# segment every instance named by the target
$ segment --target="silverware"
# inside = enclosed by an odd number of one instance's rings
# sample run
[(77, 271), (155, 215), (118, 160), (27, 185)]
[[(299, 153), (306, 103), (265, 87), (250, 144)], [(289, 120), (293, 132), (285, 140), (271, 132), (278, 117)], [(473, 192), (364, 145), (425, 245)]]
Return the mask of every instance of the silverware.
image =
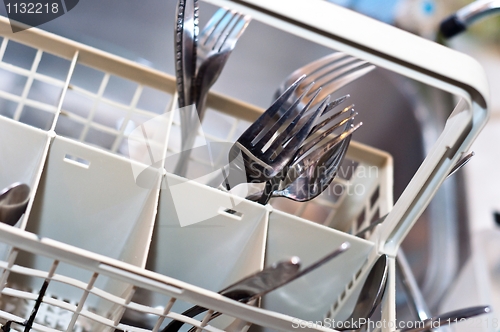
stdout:
[(30, 195), (30, 188), (28, 185), (21, 183), (15, 183), (10, 186), (4, 189), (0, 194), (0, 221), (9, 225), (14, 226), (19, 220), (26, 210), (29, 201)]
[[(298, 149), (297, 158), (290, 165), (286, 175), (283, 179), (276, 179), (282, 183), (277, 183), (278, 188), (266, 193), (265, 190), (248, 196), (247, 199), (257, 201), (262, 204), (267, 204), (270, 199), (274, 197), (282, 197), (301, 202), (308, 201), (320, 195), (331, 183), (335, 177), (349, 145), (352, 133), (360, 127), (361, 123), (353, 127), (352, 125), (355, 114), (350, 117), (345, 119), (326, 131), (316, 139)], [(345, 124), (346, 128), (342, 133), (332, 138), (327, 138), (331, 128), (335, 129)], [(321, 140), (327, 140), (327, 143), (321, 143)], [(300, 157), (306, 155), (303, 159)]]
[[(291, 106), (278, 120), (275, 116), (281, 107), (293, 94), (298, 84), (306, 77), (301, 77), (284, 92), (235, 142), (229, 152), (229, 173), (225, 178), (223, 184), (228, 190), (241, 183), (260, 183), (270, 180), (283, 170), (295, 156), (296, 150), (307, 138), (317, 118), (323, 108), (319, 107), (311, 114), (307, 112), (313, 100), (302, 107), (298, 105), (301, 101), (305, 93), (295, 99)], [(300, 109), (298, 114), (292, 115), (296, 108)], [(293, 131), (297, 132), (291, 139), (289, 135)], [(299, 122), (303, 117), (307, 117), (306, 121)], [(316, 89), (316, 95), (320, 92), (322, 88)], [(322, 103), (326, 104), (327, 100)]]
[(341, 331), (357, 329), (361, 329), (363, 325), (358, 323), (367, 321), (372, 315), (377, 307), (381, 302), (385, 291), (388, 275), (388, 266), (387, 255), (381, 255), (373, 265), (368, 275), (359, 295), (352, 313), (345, 321), (336, 321), (335, 329)]
[[(292, 72), (281, 84), (276, 93), (276, 97), (283, 93), (285, 89), (303, 75), (308, 76), (299, 86), (296, 91), (297, 95), (302, 94), (311, 82), (315, 82), (322, 87), (322, 91), (316, 100), (321, 100), (334, 92), (372, 71), (376, 67), (367, 62), (345, 54), (341, 52), (335, 52), (312, 62)], [(303, 102), (307, 104), (312, 96), (309, 94), (304, 97)]]
[(2, 325), (0, 323), (0, 331), (5, 332), (11, 332), (11, 324), (16, 324), (24, 327), (24, 331), (31, 331), (33, 325), (37, 314), (44, 297), (47, 289), (49, 285), (49, 279), (45, 279), (42, 285), (31, 313), (28, 319), (22, 322), (19, 322), (12, 320), (7, 321), (6, 323)]
[(186, 127), (192, 122), (192, 115), (189, 109), (182, 109), (187, 106), (193, 104), (194, 100), (194, 95), (193, 82), (195, 77), (196, 67), (196, 53), (198, 34), (198, 13), (199, 11), (198, 0), (178, 0), (176, 12), (175, 41), (175, 60), (176, 80), (181, 127), (181, 140), (182, 147), (188, 139), (190, 134)]
[(431, 317), (430, 311), (417, 283), (414, 276), (410, 266), (407, 260), (403, 250), (400, 248), (398, 251), (396, 258), (396, 268), (398, 272), (399, 280), (403, 287), (408, 300), (407, 302), (412, 312), (414, 317), (418, 318), (421, 322)]
[(468, 163), (475, 154), (472, 150), (471, 152), (466, 155), (460, 159), (450, 171), (447, 176), (447, 178), (454, 174), (456, 172)]
[[(298, 257), (293, 257), (287, 260), (278, 262), (254, 274), (244, 278), (222, 290), (218, 293), (232, 299), (243, 302), (249, 302), (253, 296), (269, 289), (273, 289), (293, 276), (297, 274), (300, 268), (300, 261)], [(194, 317), (206, 311), (206, 308), (199, 306), (193, 306), (182, 313), (182, 315), (189, 317)], [(161, 332), (169, 332), (178, 331), (184, 324), (183, 322), (174, 320), (167, 325)]]
[(203, 115), (205, 111), (205, 105), (209, 89), (217, 80), (231, 53), (235, 47), (238, 40), (246, 29), (251, 19), (250, 16), (242, 14), (234, 10), (220, 8), (214, 15), (203, 30), (200, 35), (197, 54), (197, 70), (196, 79), (194, 83), (196, 94), (196, 105), (200, 120), (203, 119)]
[(176, 12), (175, 41), (175, 67), (177, 80), (178, 102), (180, 108), (184, 107), (193, 103), (194, 99), (193, 92), (192, 83), (195, 76), (196, 62), (196, 47), (198, 35), (198, 0), (179, 0), (177, 5)]
[(198, 130), (198, 126), (204, 116), (208, 92), (211, 87), (217, 80), (231, 53), (235, 47), (237, 41), (244, 32), (250, 21), (250, 16), (242, 14), (234, 10), (220, 8), (212, 17), (200, 34), (197, 46), (196, 63), (196, 77), (192, 83), (193, 87), (194, 101), (197, 113), (185, 111), (183, 117), (181, 117), (182, 148), (179, 160), (174, 171), (175, 174), (182, 176), (186, 174), (191, 149), (192, 149)]
[[(301, 146), (297, 147), (297, 151), (293, 160), (297, 160), (310, 151), (323, 140), (323, 145), (326, 140), (326, 137), (331, 134), (337, 129), (347, 122), (348, 118), (334, 123), (333, 120), (340, 118), (346, 113), (350, 113), (351, 118), (353, 118), (358, 114), (354, 112), (353, 105), (351, 105), (338, 112), (334, 111), (335, 107), (344, 102), (349, 96), (348, 94), (328, 103), (323, 103), (324, 110), (322, 111), (317, 124), (313, 126), (306, 139)], [(308, 117), (304, 117), (299, 120), (298, 127), (299, 128), (307, 121)], [(296, 129), (289, 134), (287, 141), (297, 134), (298, 130)], [(316, 104), (313, 99), (312, 104)], [(325, 99), (322, 101), (329, 100), (330, 99)]]
[[(408, 299), (408, 304), (415, 317), (416, 317), (421, 321), (425, 321), (431, 317), (430, 311), (428, 307), (412, 272), (411, 268), (408, 263), (405, 256), (404, 251), (400, 248), (396, 257), (396, 268), (399, 272), (398, 279), (401, 283), (404, 289)], [(469, 162), (474, 155), (474, 152), (470, 152), (459, 160), (447, 175), (447, 178), (451, 176)], [(368, 232), (373, 230), (374, 228), (385, 220), (388, 214), (380, 218), (356, 234), (359, 237), (363, 237)]]
[(476, 316), (489, 313), (491, 312), (491, 308), (488, 306), (475, 306), (477, 307), (472, 307), (461, 309), (443, 314), (432, 318), (427, 319), (421, 322), (417, 328), (407, 328), (399, 330), (397, 331), (401, 332), (422, 332), (427, 331), (430, 329), (452, 324), (457, 323)]
[[(332, 93), (362, 76), (373, 70), (376, 67), (366, 62), (340, 52), (337, 52), (314, 61), (296, 70), (288, 76), (277, 90), (276, 95), (283, 93), (284, 88), (303, 75), (306, 75), (295, 91), (296, 96), (303, 95), (301, 103), (311, 103), (311, 108)], [(337, 163), (341, 162), (348, 145), (342, 144), (343, 149), (332, 151), (330, 163), (328, 164), (330, 171), (323, 173), (324, 185), (317, 186), (311, 180), (311, 176), (305, 173), (315, 172), (325, 165), (318, 167), (311, 165), (305, 170), (305, 165), (297, 164), (295, 170), (300, 168), (301, 172), (296, 174), (296, 183), (289, 181), (290, 188), (283, 186), (279, 189), (279, 183), (286, 174), (281, 174), (280, 178), (274, 178), (266, 183), (266, 188), (261, 192), (249, 196), (246, 198), (266, 205), (272, 197), (285, 197), (297, 201), (307, 201), (316, 197), (328, 186), (336, 175)], [(326, 137), (337, 128), (332, 128), (313, 138), (315, 133), (321, 129), (333, 119), (329, 117), (313, 128), (308, 137), (308, 142), (299, 148), (295, 158), (299, 158), (304, 154), (311, 151), (312, 147)], [(310, 86), (316, 80), (323, 89), (317, 96), (309, 92)], [(276, 116), (280, 116), (289, 109), (291, 103), (286, 102)], [(314, 190), (303, 190), (309, 184), (313, 184)], [(341, 103), (349, 96), (345, 96), (335, 102)], [(314, 161), (310, 157), (307, 162)], [(340, 152), (341, 158), (336, 158)], [(360, 127), (356, 126), (352, 132)], [(296, 133), (292, 132), (291, 137)], [(321, 190), (315, 193), (317, 189)], [(260, 194), (260, 198), (256, 198)]]
[[(296, 257), (284, 262), (278, 263), (255, 274), (239, 281), (219, 292), (220, 294), (240, 302), (248, 303), (263, 296), (268, 293), (293, 281), (318, 268), (347, 250), (351, 245), (347, 242), (343, 242), (337, 249), (305, 268), (299, 271), (300, 266), (299, 259)], [(208, 309), (198, 306), (194, 306), (182, 313), (182, 315), (192, 318), (208, 310)], [(176, 332), (185, 323), (178, 321), (171, 321), (161, 332)], [(221, 315), (221, 313), (215, 312), (210, 316), (209, 321)]]

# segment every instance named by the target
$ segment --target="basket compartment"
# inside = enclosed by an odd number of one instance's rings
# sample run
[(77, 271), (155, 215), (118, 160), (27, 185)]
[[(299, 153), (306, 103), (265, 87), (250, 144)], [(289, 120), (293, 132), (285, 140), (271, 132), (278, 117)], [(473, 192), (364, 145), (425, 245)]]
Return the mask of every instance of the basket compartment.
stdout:
[(2, 165), (0, 169), (0, 188), (4, 188), (16, 182), (22, 182), (28, 184), (32, 190), (36, 188), (45, 159), (46, 150), (47, 150), (50, 138), (46, 131), (40, 130), (7, 118), (0, 117), (0, 140), (2, 143), (0, 146), (0, 157)]
[(62, 137), (55, 137), (51, 145), (46, 165), (28, 223), (27, 230), (36, 234), (123, 261), (139, 266), (144, 265), (153, 225), (159, 188), (159, 172), (152, 168), (143, 173), (143, 177), (148, 179), (150, 184), (157, 185), (147, 188), (138, 186), (133, 175), (130, 161), (84, 145)]
[[(31, 195), (29, 203), (25, 213), (15, 226), (23, 229), (26, 224), (26, 220), (32, 205), (47, 153), (50, 140), (49, 134), (45, 131), (30, 126), (10, 119), (6, 118), (0, 116), (0, 151), (0, 158), (1, 162), (0, 171), (0, 190), (17, 182), (25, 183), (31, 187)], [(4, 258), (8, 251), (8, 249), (4, 244), (0, 244), (0, 258)]]
[[(170, 174), (166, 174), (160, 194), (159, 206), (146, 269), (216, 292), (244, 277), (263, 268), (268, 218), (268, 212), (265, 207), (204, 186)], [(154, 307), (167, 303), (169, 298), (155, 293), (142, 298), (133, 298), (139, 303)], [(178, 301), (172, 308), (175, 312), (181, 312), (192, 305)], [(229, 208), (235, 210), (236, 214), (225, 212)]]
[(309, 221), (275, 210), (270, 215), (268, 236), (266, 248), (266, 265), (292, 255), (298, 256), (301, 260), (302, 266), (306, 267), (325, 255), (332, 251), (342, 243), (348, 241), (352, 246), (344, 253), (312, 272), (273, 292), (266, 296), (263, 302), (263, 307), (267, 309), (309, 321), (322, 320), (331, 307), (341, 295), (349, 284), (352, 286), (359, 276), (357, 273), (366, 262), (369, 255), (375, 248), (373, 243)]

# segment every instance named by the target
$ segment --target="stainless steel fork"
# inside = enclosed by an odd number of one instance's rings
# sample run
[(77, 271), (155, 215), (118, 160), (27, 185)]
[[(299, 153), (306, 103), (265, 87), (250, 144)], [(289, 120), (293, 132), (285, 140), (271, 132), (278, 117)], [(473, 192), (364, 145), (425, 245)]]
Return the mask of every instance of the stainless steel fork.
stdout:
[[(351, 56), (341, 52), (336, 52), (323, 57), (295, 70), (284, 80), (276, 92), (276, 96), (281, 95), (286, 87), (303, 75), (308, 76), (302, 82), (296, 90), (296, 94), (302, 94), (310, 82), (314, 82), (323, 88), (321, 93), (316, 100), (321, 100), (331, 94), (350, 83), (365, 75), (375, 69), (376, 67), (368, 62)], [(307, 103), (312, 96), (309, 94), (304, 97), (303, 102)]]
[[(294, 94), (296, 88), (305, 77), (303, 76), (291, 85), (236, 141), (229, 152), (229, 173), (223, 184), (228, 190), (241, 183), (261, 183), (273, 178), (287, 166), (294, 156), (297, 148), (306, 140), (316, 120), (324, 108), (319, 106), (312, 114), (307, 112), (311, 104), (316, 98), (312, 98), (304, 107), (299, 105), (307, 91), (295, 99)], [(275, 115), (289, 98), (293, 99), (292, 104), (282, 116), (277, 119)], [(294, 136), (290, 138), (291, 131), (297, 131)], [(321, 87), (315, 90), (316, 95), (320, 93)], [(301, 121), (302, 117), (307, 117), (307, 121)], [(326, 104), (329, 100), (325, 100), (321, 103)]]
[(185, 176), (187, 169), (190, 152), (193, 146), (199, 126), (204, 116), (208, 91), (218, 78), (238, 40), (245, 30), (250, 21), (250, 17), (242, 14), (234, 10), (220, 8), (212, 17), (200, 34), (197, 49), (196, 65), (197, 69), (195, 78), (193, 83), (194, 101), (196, 108), (196, 113), (189, 110), (185, 110), (181, 111), (181, 141), (182, 147), (180, 157), (175, 169), (174, 173), (178, 175)]
[(307, 146), (303, 145), (303, 153), (294, 160), (290, 165), (284, 177), (275, 179), (275, 188), (271, 188), (248, 196), (247, 199), (258, 202), (262, 204), (267, 204), (272, 197), (282, 197), (301, 202), (308, 201), (320, 195), (331, 183), (335, 177), (349, 145), (353, 132), (357, 130), (363, 123), (352, 126), (356, 113), (351, 113), (350, 117), (341, 121), (333, 126), (335, 129), (345, 125), (345, 128), (342, 133), (334, 137), (322, 136), (313, 144)]
[(178, 103), (180, 108), (187, 106), (193, 102), (193, 86), (192, 82), (195, 76), (196, 62), (196, 47), (198, 35), (198, 11), (199, 9), (198, 0), (178, 0), (176, 11), (175, 42), (175, 57), (176, 81), (178, 96)]
[(215, 82), (218, 78), (237, 42), (246, 29), (251, 19), (248, 15), (242, 14), (234, 10), (230, 10), (221, 8), (215, 14), (199, 36), (197, 59), (197, 75), (194, 83), (197, 111), (201, 120), (205, 111), (205, 105), (207, 96), (209, 89)]

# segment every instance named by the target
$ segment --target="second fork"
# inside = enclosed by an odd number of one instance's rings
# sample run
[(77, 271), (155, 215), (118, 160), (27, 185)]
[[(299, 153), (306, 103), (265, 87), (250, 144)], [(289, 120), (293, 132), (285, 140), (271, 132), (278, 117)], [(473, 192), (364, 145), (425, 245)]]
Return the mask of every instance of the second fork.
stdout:
[(250, 17), (242, 14), (234, 10), (220, 8), (212, 17), (200, 34), (197, 49), (197, 66), (195, 78), (193, 82), (194, 100), (196, 108), (196, 113), (186, 109), (181, 116), (181, 152), (179, 160), (174, 171), (175, 174), (182, 176), (186, 174), (191, 150), (193, 146), (200, 124), (204, 116), (208, 92), (219, 76), (238, 40), (245, 30), (250, 21)]

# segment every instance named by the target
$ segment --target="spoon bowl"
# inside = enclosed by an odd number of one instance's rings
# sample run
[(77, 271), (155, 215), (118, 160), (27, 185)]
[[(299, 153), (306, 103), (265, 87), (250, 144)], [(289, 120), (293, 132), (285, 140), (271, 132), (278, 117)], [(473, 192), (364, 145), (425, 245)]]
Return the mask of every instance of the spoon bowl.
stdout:
[(24, 213), (27, 207), (29, 201), (30, 195), (30, 187), (23, 183), (15, 183), (10, 186), (4, 189), (0, 194), (0, 221), (11, 226), (13, 226), (18, 222), (20, 218)]
[[(353, 329), (353, 322), (354, 324), (365, 321), (370, 318), (381, 301), (386, 287), (388, 276), (388, 264), (387, 255), (382, 255), (377, 260), (372, 267), (361, 290), (352, 313), (344, 322), (350, 322), (344, 325), (342, 321), (334, 328), (340, 331), (351, 330)], [(362, 326), (355, 327), (359, 330)]]

